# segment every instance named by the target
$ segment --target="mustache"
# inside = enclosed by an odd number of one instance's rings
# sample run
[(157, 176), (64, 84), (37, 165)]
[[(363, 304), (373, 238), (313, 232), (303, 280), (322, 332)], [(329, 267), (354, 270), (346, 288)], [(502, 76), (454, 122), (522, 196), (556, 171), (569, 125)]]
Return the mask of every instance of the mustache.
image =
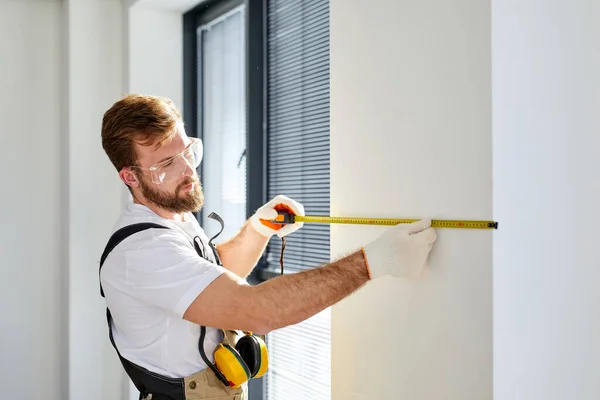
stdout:
[(199, 184), (199, 180), (200, 179), (196, 178), (189, 177), (181, 183), (177, 188), (177, 190), (180, 190), (189, 185), (193, 183), (195, 184)]

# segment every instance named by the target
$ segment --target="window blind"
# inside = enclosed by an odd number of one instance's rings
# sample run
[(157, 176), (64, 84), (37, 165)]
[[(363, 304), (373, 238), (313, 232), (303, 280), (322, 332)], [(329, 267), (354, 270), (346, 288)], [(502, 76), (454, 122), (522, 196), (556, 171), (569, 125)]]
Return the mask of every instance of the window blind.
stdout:
[(199, 27), (197, 32), (199, 61), (198, 66), (199, 92), (199, 129), (204, 145), (204, 154), (201, 166), (201, 178), (205, 193), (203, 218), (201, 222), (209, 238), (220, 231), (219, 224), (207, 218), (210, 213), (215, 212), (224, 219), (225, 227), (219, 239), (223, 240), (234, 236), (246, 220), (246, 159), (242, 157), (246, 147), (246, 110), (244, 61), (245, 53), (245, 7), (242, 5)]
[[(330, 179), (329, 165), (330, 161), (329, 72), (329, 0), (269, 0), (268, 5), (268, 32), (267, 36), (268, 66), (268, 109), (267, 113), (268, 161), (267, 177), (269, 199), (281, 193), (303, 203), (307, 215), (329, 215)], [(325, 224), (305, 224), (303, 228), (287, 238), (284, 256), (285, 271), (294, 272), (314, 267), (329, 261), (329, 226)], [(278, 270), (281, 247), (281, 239), (270, 241), (267, 256), (269, 267)]]
[[(307, 215), (329, 215), (330, 180), (329, 111), (329, 0), (268, 0), (267, 21), (267, 182), (269, 199), (281, 193), (303, 203)], [(327, 400), (331, 399), (330, 310), (328, 309), (301, 323), (272, 332), (267, 337), (270, 354), (270, 367), (266, 377), (265, 398), (271, 400)], [(305, 224), (303, 228), (287, 237), (284, 258), (285, 271), (291, 273), (313, 268), (330, 261), (330, 226), (323, 224)], [(268, 268), (278, 271), (282, 240), (275, 235), (267, 248)]]

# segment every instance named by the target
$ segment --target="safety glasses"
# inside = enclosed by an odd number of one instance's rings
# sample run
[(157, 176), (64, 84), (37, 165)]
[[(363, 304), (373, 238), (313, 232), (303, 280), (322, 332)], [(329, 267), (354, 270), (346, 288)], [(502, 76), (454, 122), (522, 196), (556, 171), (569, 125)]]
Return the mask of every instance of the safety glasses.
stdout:
[(153, 184), (162, 184), (170, 182), (179, 178), (184, 175), (188, 167), (194, 170), (199, 166), (203, 156), (203, 145), (201, 140), (197, 138), (189, 138), (191, 142), (184, 151), (158, 163), (150, 167), (144, 167), (134, 166), (133, 168), (149, 171)]

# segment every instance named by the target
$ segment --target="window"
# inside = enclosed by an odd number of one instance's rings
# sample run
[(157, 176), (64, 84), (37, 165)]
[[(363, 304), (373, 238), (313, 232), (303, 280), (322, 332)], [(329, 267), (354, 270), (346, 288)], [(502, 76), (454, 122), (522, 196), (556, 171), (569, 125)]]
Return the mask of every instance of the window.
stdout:
[[(284, 194), (302, 202), (308, 215), (329, 215), (329, 0), (208, 0), (184, 16), (184, 47), (185, 67), (184, 116), (189, 133), (204, 138), (205, 156), (200, 171), (205, 193), (206, 214), (216, 211), (226, 222), (222, 238), (229, 237), (260, 206), (277, 194)], [(250, 400), (330, 399), (330, 313), (326, 310), (302, 323), (273, 332), (267, 336), (271, 367), (264, 379), (250, 381)], [(287, 238), (284, 259), (285, 273), (292, 273), (329, 263), (329, 225), (306, 224), (303, 228)], [(249, 281), (254, 284), (278, 275), (281, 240), (275, 235)], [(218, 230), (218, 224), (208, 221), (203, 212), (199, 217), (209, 237)]]
[(210, 20), (200, 19), (196, 30), (197, 56), (197, 105), (197, 130), (204, 143), (204, 157), (200, 168), (200, 172), (205, 195), (205, 208), (208, 212), (202, 214), (202, 225), (210, 237), (218, 232), (220, 225), (209, 221), (207, 215), (211, 212), (215, 212), (221, 216), (226, 223), (221, 237), (232, 237), (246, 219), (246, 164), (245, 160), (246, 142), (245, 53), (245, 4), (231, 1), (232, 9), (222, 8), (222, 15), (214, 16)]
[[(267, 15), (267, 136), (268, 159), (267, 186), (269, 199), (281, 193), (290, 196), (303, 204), (307, 215), (329, 215), (330, 182), (329, 177), (329, 0), (268, 0)], [(268, 345), (271, 356), (266, 382), (266, 400), (330, 399), (330, 311), (326, 310), (299, 324), (276, 331), (268, 335)], [(330, 262), (329, 225), (305, 224), (302, 229), (288, 237), (284, 255), (285, 271), (294, 272), (314, 267)], [(275, 272), (278, 268), (282, 241), (275, 239), (270, 244), (267, 253), (267, 267)]]

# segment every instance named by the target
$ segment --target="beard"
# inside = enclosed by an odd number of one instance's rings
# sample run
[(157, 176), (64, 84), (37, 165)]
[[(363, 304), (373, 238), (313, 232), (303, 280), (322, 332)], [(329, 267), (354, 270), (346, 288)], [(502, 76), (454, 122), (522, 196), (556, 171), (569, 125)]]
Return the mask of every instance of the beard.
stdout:
[[(164, 192), (153, 188), (147, 183), (144, 176), (139, 176), (140, 188), (142, 195), (149, 201), (153, 203), (157, 206), (167, 211), (175, 213), (196, 212), (202, 208), (204, 199), (203, 191), (198, 176), (194, 175), (193, 177), (187, 177), (182, 183), (178, 185), (173, 193)], [(180, 195), (183, 188), (192, 183), (194, 184), (193, 189)]]

